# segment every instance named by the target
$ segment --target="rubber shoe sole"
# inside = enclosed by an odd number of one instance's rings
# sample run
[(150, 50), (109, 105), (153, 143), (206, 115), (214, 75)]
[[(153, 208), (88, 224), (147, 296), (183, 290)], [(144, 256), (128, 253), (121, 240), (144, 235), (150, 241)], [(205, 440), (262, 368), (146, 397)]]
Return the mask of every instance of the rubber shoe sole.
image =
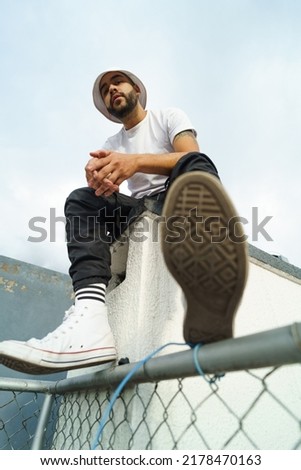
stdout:
[(223, 187), (217, 178), (207, 173), (196, 171), (180, 175), (169, 188), (163, 208), (162, 241), (162, 249), (166, 265), (171, 273), (182, 289), (186, 297), (187, 307), (183, 330), (184, 339), (188, 344), (209, 343), (233, 337), (233, 324), (236, 312), (242, 297), (248, 274), (248, 260), (246, 239), (241, 222), (231, 201)]
[(83, 351), (68, 353), (59, 353), (37, 349), (22, 342), (14, 341), (5, 341), (0, 344), (0, 363), (9, 368), (23, 373), (36, 375), (43, 374), (49, 374), (102, 364), (116, 360), (117, 356), (115, 347), (109, 347), (99, 348)]

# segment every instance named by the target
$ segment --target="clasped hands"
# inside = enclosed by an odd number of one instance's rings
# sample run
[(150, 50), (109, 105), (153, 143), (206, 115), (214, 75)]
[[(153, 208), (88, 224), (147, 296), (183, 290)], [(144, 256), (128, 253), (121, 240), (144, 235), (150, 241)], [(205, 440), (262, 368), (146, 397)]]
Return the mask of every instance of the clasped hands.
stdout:
[(97, 150), (90, 153), (91, 158), (88, 162), (85, 168), (87, 182), (89, 187), (95, 189), (95, 196), (105, 196), (107, 197), (111, 195), (115, 192), (119, 192), (119, 188), (120, 184), (131, 176), (136, 172), (135, 161), (135, 155), (124, 154), (108, 150)]

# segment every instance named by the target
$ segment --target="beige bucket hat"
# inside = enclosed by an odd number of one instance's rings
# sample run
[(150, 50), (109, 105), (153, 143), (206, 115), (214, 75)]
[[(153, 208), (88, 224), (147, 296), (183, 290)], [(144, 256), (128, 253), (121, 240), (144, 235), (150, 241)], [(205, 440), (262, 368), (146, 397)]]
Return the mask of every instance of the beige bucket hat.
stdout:
[(109, 113), (105, 105), (101, 96), (99, 86), (102, 79), (107, 73), (113, 73), (111, 72), (121, 73), (125, 75), (135, 84), (139, 87), (140, 91), (139, 101), (144, 109), (146, 108), (147, 94), (146, 89), (144, 85), (138, 77), (132, 73), (128, 71), (124, 70), (110, 70), (104, 72), (99, 75), (95, 81), (93, 88), (93, 100), (96, 107), (105, 117), (114, 122), (120, 123), (119, 119)]

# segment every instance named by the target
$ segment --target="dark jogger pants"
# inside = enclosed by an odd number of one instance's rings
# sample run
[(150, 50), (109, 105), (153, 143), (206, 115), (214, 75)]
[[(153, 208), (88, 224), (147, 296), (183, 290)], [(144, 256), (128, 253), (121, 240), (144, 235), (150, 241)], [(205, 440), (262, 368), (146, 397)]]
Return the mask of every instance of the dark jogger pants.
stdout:
[[(72, 279), (74, 290), (92, 283), (103, 283), (107, 285), (111, 277), (111, 259), (109, 246), (125, 229), (128, 225), (153, 203), (153, 206), (162, 207), (166, 192), (145, 198), (137, 199), (123, 194), (115, 193), (109, 197), (95, 196), (93, 189), (86, 187), (73, 191), (66, 200), (65, 209), (68, 254), (71, 264), (69, 272)], [(213, 163), (206, 155), (195, 152), (191, 152), (182, 157), (172, 170), (166, 185), (167, 189), (179, 175), (191, 171), (205, 171), (218, 177), (217, 169)]]

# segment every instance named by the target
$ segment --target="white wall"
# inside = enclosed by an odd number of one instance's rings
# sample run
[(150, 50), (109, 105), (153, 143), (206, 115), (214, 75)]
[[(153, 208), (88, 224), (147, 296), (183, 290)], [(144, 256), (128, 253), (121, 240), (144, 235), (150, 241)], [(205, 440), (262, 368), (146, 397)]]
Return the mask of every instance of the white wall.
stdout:
[[(131, 229), (125, 280), (107, 296), (112, 327), (117, 341), (120, 356), (129, 356), (134, 362), (166, 342), (177, 341), (183, 342), (182, 329), (184, 310), (184, 304), (181, 289), (166, 268), (161, 252), (159, 240), (157, 236), (158, 230), (157, 217), (148, 211), (146, 218), (135, 223)], [(301, 321), (301, 281), (291, 276), (253, 258), (250, 258), (250, 265), (249, 276), (243, 299), (236, 317), (235, 328), (235, 337), (275, 328), (295, 322)], [(142, 227), (150, 229), (147, 233), (138, 232)], [(137, 241), (142, 236), (146, 237), (143, 242)], [(122, 271), (122, 262), (116, 270)], [(125, 248), (120, 248), (124, 250), (122, 258), (126, 255)], [(118, 259), (118, 246), (116, 255)]]

